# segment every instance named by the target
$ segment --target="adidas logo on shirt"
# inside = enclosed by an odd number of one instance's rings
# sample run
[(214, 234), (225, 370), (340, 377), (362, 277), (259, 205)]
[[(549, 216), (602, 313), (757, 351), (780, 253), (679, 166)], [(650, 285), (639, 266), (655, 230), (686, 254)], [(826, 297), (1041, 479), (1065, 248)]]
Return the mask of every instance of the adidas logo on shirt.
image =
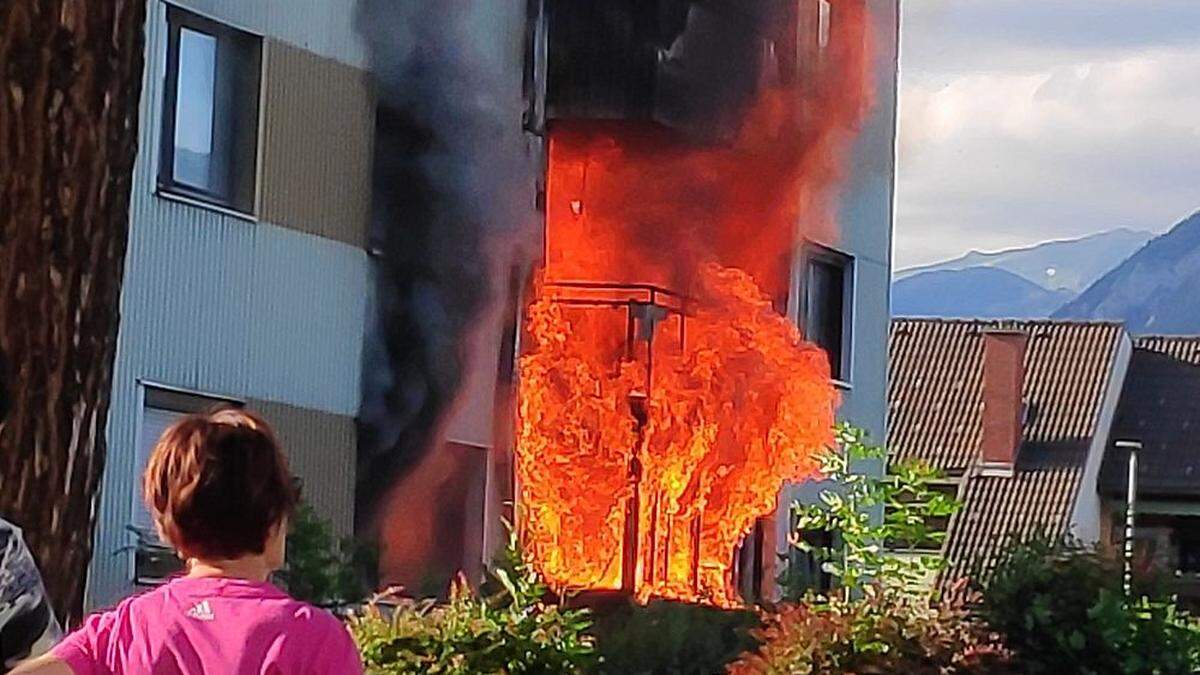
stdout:
[(211, 621), (215, 618), (211, 608), (207, 600), (203, 600), (187, 611), (186, 615), (191, 618), (202, 621)]

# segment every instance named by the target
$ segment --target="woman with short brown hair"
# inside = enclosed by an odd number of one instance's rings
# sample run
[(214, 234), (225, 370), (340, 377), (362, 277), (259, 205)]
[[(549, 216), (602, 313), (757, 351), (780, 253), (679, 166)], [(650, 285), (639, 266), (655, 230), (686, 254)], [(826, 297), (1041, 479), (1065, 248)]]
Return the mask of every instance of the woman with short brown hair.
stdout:
[(272, 430), (262, 418), (244, 409), (224, 408), (185, 418), (168, 429), (153, 450), (144, 478), (144, 495), (161, 537), (187, 561), (187, 574), (148, 593), (126, 600), (113, 610), (93, 616), (46, 656), (18, 669), (15, 673), (67, 674), (115, 673), (230, 673), (362, 673), (362, 667), (354, 645), (342, 623), (328, 613), (288, 597), (268, 582), (269, 574), (283, 566), (287, 523), (298, 500), (283, 452)]

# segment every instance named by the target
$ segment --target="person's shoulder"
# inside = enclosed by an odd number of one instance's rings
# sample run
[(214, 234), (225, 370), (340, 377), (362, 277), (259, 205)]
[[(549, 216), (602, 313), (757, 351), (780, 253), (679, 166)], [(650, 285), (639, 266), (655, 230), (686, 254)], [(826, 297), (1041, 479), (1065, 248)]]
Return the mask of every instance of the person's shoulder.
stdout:
[(143, 612), (153, 606), (156, 607), (161, 604), (165, 596), (165, 586), (160, 586), (148, 589), (144, 589), (122, 599), (115, 604), (93, 612), (88, 618), (93, 619), (110, 621), (122, 617), (126, 617)]

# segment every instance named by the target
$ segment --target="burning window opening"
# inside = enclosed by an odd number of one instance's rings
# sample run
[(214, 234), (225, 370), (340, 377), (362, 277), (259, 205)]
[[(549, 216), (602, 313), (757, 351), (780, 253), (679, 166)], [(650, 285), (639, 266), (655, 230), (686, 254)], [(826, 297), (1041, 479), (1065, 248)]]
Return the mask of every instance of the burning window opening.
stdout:
[(521, 361), (517, 463), (520, 529), (526, 548), (551, 583), (564, 590), (621, 590), (643, 600), (660, 597), (730, 606), (738, 603), (732, 567), (738, 545), (759, 518), (774, 511), (778, 491), (785, 481), (811, 478), (817, 471), (815, 452), (829, 442), (835, 401), (825, 353), (801, 341), (797, 330), (741, 270), (706, 265), (694, 299), (651, 285), (542, 282), (528, 316), (533, 346)]
[[(622, 589), (642, 599), (657, 596), (723, 604), (736, 602), (734, 557), (756, 519), (772, 514), (781, 485), (814, 473), (813, 451), (828, 441), (835, 401), (826, 360), (780, 313), (797, 307), (796, 250), (804, 238), (837, 243), (829, 196), (838, 185), (850, 141), (870, 103), (869, 44), (865, 0), (532, 0), (526, 3), (439, 3), (399, 11), (388, 2), (372, 2), (365, 22), (380, 86), (375, 242), (379, 244), (379, 326), (369, 355), (359, 476), (360, 521), (386, 529), (384, 567), (390, 580), (417, 586), (428, 568), (438, 570), (481, 563), (475, 545), (443, 545), (460, 521), (464, 540), (473, 537), (482, 516), (485, 551), (495, 549), (510, 504), (532, 562), (560, 589)], [(486, 242), (511, 232), (520, 240), (518, 306), (529, 322), (506, 333), (499, 350), (522, 355), (515, 367), (500, 363), (495, 394), (473, 376), (473, 322), (486, 298)], [(562, 281), (654, 286), (664, 291), (652, 300), (625, 297), (620, 307), (571, 305)], [(545, 216), (547, 249), (536, 290), (524, 286), (535, 257), (522, 226), (539, 222), (531, 203)], [(761, 567), (775, 552), (748, 545), (743, 579), (770, 578)], [(490, 442), (482, 507), (458, 493), (476, 489), (478, 451)], [(482, 345), (483, 369), (490, 370), (491, 347)], [(489, 402), (493, 434), (480, 421)], [(466, 386), (460, 407), (452, 397)]]
[[(816, 476), (819, 451), (831, 442), (837, 400), (828, 355), (804, 339), (782, 310), (804, 237), (835, 232), (829, 196), (840, 180), (849, 139), (869, 104), (865, 80), (868, 41), (865, 6), (856, 0), (842, 0), (823, 16), (820, 2), (803, 19), (821, 53), (819, 70), (805, 62), (804, 79), (767, 79), (740, 113), (738, 128), (730, 134), (690, 135), (691, 123), (673, 128), (642, 117), (562, 116), (562, 111), (588, 112), (589, 106), (561, 104), (549, 124), (544, 268), (529, 304), (519, 365), (515, 461), (517, 524), (526, 552), (546, 579), (560, 591), (618, 591), (644, 601), (659, 598), (732, 606), (739, 604), (736, 557), (758, 521), (774, 512), (782, 486)], [(695, 35), (678, 52), (680, 63), (705, 61)], [(720, 27), (696, 10), (697, 28)], [(732, 109), (717, 107), (722, 121)]]

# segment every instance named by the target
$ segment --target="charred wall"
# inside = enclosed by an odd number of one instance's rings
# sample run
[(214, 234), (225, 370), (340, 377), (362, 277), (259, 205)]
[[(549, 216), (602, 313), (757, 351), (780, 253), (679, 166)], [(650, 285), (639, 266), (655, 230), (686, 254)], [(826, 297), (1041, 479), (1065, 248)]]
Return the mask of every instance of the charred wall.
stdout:
[(787, 0), (549, 0), (545, 4), (549, 51), (547, 114), (552, 119), (611, 119), (651, 121), (708, 140), (729, 134), (740, 112), (764, 81), (797, 78), (797, 33), (805, 2)]

